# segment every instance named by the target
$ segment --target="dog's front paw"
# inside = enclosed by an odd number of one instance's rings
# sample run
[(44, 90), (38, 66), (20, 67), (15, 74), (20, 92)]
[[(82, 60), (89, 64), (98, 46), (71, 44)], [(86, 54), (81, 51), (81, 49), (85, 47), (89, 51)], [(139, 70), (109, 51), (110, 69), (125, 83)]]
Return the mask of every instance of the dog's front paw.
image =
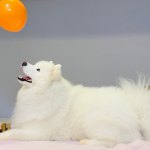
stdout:
[(9, 140), (8, 136), (9, 137), (8, 135), (4, 133), (0, 133), (0, 141), (1, 141)]
[(10, 130), (0, 133), (0, 141), (6, 140), (10, 140), (12, 137), (13, 132)]

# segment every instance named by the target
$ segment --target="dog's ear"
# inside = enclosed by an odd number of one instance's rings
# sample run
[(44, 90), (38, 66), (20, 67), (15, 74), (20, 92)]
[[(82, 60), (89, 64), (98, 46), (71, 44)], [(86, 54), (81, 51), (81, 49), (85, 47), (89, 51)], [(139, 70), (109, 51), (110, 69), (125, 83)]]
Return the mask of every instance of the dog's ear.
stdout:
[(55, 63), (53, 61), (49, 61), (49, 63), (53, 65)]
[(58, 64), (54, 66), (52, 74), (53, 74), (53, 79), (56, 80), (60, 79), (61, 75), (61, 66), (62, 65)]
[(61, 64), (57, 64), (56, 66), (55, 64), (55, 69), (57, 70), (61, 70)]

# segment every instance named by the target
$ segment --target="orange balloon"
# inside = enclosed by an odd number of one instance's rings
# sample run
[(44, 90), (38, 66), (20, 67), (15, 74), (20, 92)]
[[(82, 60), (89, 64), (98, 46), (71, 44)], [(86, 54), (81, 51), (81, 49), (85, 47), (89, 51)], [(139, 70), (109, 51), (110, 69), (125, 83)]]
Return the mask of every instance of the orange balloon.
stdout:
[(19, 0), (0, 0), (0, 27), (2, 27), (2, 28), (11, 32), (17, 32), (21, 30), (22, 30), (25, 25), (27, 21), (27, 11), (25, 7), (21, 1)]

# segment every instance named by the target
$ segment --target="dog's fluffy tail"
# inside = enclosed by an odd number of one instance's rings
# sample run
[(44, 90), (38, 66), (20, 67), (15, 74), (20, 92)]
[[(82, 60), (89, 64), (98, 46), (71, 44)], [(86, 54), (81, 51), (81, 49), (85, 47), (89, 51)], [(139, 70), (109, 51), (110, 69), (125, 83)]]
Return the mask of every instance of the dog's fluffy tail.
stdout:
[(142, 106), (145, 106), (142, 108), (149, 109), (150, 109), (150, 91), (149, 87), (150, 79), (145, 78), (147, 77), (142, 76), (138, 76), (138, 77), (137, 81), (127, 80), (122, 78), (119, 80), (119, 84), (125, 95), (126, 99), (127, 99), (131, 102), (132, 101), (135, 106), (139, 109), (141, 109)]
[(127, 90), (132, 90), (134, 89), (137, 90), (135, 89), (140, 90), (148, 90), (150, 87), (150, 78), (147, 78), (143, 75), (138, 75), (137, 81), (129, 80), (123, 78), (119, 78), (119, 85), (122, 89)]

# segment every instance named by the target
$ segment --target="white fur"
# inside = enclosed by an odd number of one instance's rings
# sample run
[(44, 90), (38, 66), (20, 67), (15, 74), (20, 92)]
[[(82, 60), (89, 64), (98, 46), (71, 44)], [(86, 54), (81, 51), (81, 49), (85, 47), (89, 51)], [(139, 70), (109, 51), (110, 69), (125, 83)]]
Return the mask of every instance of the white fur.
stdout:
[[(105, 87), (95, 88), (85, 87), (81, 85), (74, 85), (62, 77), (61, 72), (61, 65), (56, 65), (52, 62), (41, 61), (34, 65), (29, 64), (23, 68), (24, 73), (32, 78), (32, 83), (20, 82), (23, 84), (22, 88), (18, 92), (16, 105), (12, 119), (12, 129), (0, 135), (0, 140), (10, 139), (25, 140), (78, 140), (85, 144), (97, 144), (107, 146), (113, 146), (121, 142), (126, 143), (141, 139), (150, 140), (150, 92), (147, 87), (147, 84), (145, 80), (139, 80), (137, 84), (126, 80), (121, 80), (120, 86)], [(41, 68), (41, 72), (37, 72), (37, 68)]]

